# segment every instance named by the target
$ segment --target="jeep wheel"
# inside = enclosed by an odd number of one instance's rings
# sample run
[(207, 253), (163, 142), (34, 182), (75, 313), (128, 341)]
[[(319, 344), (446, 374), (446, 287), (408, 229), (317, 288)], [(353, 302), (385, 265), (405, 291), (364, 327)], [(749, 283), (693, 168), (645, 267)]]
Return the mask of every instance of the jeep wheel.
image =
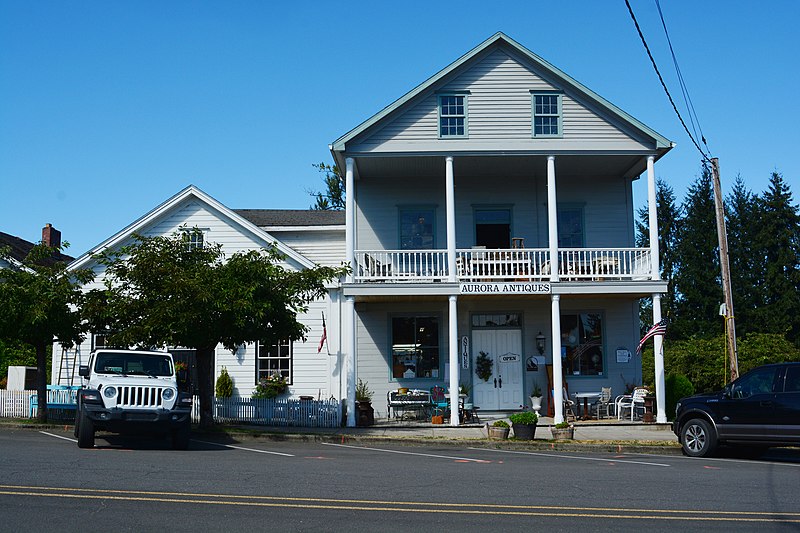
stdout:
[(76, 418), (76, 430), (79, 448), (94, 448), (95, 432), (93, 421), (82, 412), (80, 412)]
[(685, 454), (692, 457), (708, 457), (716, 450), (717, 439), (713, 429), (707, 421), (702, 419), (692, 419), (683, 425), (681, 432), (681, 443)]
[(184, 450), (188, 449), (189, 442), (190, 438), (190, 425), (187, 423), (178, 428), (174, 428), (171, 433), (172, 448), (176, 450)]

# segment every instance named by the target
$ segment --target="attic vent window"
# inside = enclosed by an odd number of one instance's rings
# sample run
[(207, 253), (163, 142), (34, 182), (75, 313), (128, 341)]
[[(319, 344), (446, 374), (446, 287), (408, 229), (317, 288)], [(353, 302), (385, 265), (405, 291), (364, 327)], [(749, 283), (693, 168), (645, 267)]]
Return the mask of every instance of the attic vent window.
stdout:
[(533, 94), (533, 137), (556, 137), (562, 135), (561, 126), (561, 95), (554, 93), (546, 93), (542, 94)]
[(439, 98), (439, 126), (440, 138), (466, 137), (467, 131), (466, 111), (467, 107), (466, 97), (462, 95), (441, 95)]

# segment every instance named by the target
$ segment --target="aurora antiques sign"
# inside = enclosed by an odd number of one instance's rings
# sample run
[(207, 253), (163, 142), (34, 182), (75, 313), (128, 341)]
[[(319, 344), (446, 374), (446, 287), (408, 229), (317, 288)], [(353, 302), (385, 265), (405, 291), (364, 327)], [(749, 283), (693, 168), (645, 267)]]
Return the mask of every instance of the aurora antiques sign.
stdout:
[(550, 283), (533, 282), (498, 282), (494, 283), (490, 282), (484, 283), (464, 283), (460, 284), (460, 294), (551, 294), (551, 287)]

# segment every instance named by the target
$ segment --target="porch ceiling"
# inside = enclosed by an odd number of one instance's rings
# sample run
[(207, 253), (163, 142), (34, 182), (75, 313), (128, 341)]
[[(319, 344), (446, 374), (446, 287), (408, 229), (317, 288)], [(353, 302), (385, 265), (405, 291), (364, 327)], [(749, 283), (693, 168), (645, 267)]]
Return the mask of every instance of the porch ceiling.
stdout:
[[(636, 177), (646, 170), (646, 164), (643, 155), (561, 155), (556, 157), (556, 176), (580, 177), (585, 176), (616, 178), (624, 176)], [(454, 170), (457, 181), (459, 176), (480, 177), (497, 177), (499, 173), (507, 177), (522, 176), (546, 178), (546, 156), (454, 156)], [(443, 178), (445, 171), (445, 156), (388, 157), (371, 156), (357, 158), (358, 175), (362, 177), (379, 177), (391, 179), (413, 176), (428, 178)]]

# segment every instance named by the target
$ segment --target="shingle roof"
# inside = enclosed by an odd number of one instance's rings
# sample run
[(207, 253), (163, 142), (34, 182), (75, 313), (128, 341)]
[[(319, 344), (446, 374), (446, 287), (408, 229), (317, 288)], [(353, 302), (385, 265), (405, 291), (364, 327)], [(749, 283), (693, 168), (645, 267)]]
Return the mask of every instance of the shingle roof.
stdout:
[[(35, 245), (35, 244), (15, 236), (0, 231), (0, 247), (9, 247), (11, 257), (18, 262), (22, 262)], [(58, 252), (53, 259), (68, 262), (74, 259), (70, 256)]]
[(281, 209), (234, 209), (233, 211), (257, 226), (333, 226), (345, 224), (345, 212), (341, 210), (303, 210)]

